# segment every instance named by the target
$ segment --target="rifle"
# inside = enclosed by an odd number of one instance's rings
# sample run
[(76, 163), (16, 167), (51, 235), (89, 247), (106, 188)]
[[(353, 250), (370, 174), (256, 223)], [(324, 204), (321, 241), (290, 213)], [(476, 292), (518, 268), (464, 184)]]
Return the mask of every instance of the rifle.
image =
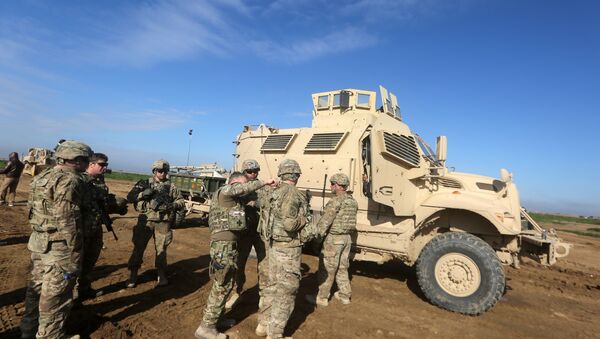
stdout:
[(114, 239), (118, 241), (118, 238), (114, 230), (113, 226), (113, 222), (107, 212), (106, 207), (104, 204), (99, 204), (101, 209), (100, 213), (101, 221), (105, 226), (107, 230), (107, 231), (112, 232)]

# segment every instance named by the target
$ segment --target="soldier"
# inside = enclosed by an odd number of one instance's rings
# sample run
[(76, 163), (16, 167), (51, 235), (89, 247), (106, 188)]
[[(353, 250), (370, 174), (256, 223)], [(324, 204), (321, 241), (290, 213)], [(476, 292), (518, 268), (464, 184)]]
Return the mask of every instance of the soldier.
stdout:
[(0, 205), (4, 204), (7, 193), (8, 193), (8, 206), (13, 207), (16, 196), (16, 192), (19, 181), (24, 167), (23, 163), (19, 160), (18, 153), (13, 152), (9, 154), (9, 160), (5, 168), (0, 170), (0, 174), (5, 174), (5, 177), (0, 188)]
[(204, 312), (202, 321), (195, 333), (195, 337), (199, 339), (226, 338), (224, 334), (217, 332), (216, 327), (217, 322), (224, 309), (226, 300), (232, 290), (235, 276), (237, 257), (237, 243), (240, 233), (246, 229), (245, 202), (241, 196), (254, 192), (266, 184), (273, 184), (274, 180), (263, 182), (259, 180), (249, 181), (241, 172), (233, 172), (229, 178), (228, 184), (222, 187), (214, 194), (209, 213), (209, 227), (211, 234), (210, 252), (211, 260), (209, 271), (213, 282)]
[(318, 274), (319, 286), (318, 295), (307, 295), (306, 299), (312, 303), (321, 306), (327, 306), (334, 279), (339, 289), (333, 296), (344, 304), (350, 304), (351, 288), (348, 272), (350, 251), (352, 243), (351, 235), (356, 229), (356, 218), (358, 206), (356, 201), (347, 191), (349, 184), (349, 179), (344, 173), (337, 173), (330, 178), (331, 190), (335, 195), (326, 205), (323, 215), (316, 224), (320, 234), (324, 238), (323, 247), (320, 257), (320, 262)]
[(169, 163), (165, 160), (158, 160), (153, 163), (152, 171), (154, 175), (150, 178), (138, 181), (127, 196), (128, 201), (134, 204), (135, 209), (140, 212), (137, 223), (133, 230), (132, 240), (134, 248), (128, 263), (128, 267), (130, 271), (130, 277), (127, 287), (132, 288), (136, 286), (138, 272), (143, 260), (143, 254), (150, 238), (154, 237), (156, 255), (155, 264), (158, 272), (157, 285), (164, 286), (169, 283), (166, 276), (167, 256), (167, 247), (172, 241), (171, 222), (175, 219), (170, 217), (172, 213), (184, 208), (185, 203), (179, 190), (168, 181)]
[(108, 157), (102, 153), (95, 153), (90, 157), (90, 161), (86, 171), (83, 175), (87, 188), (86, 192), (85, 207), (82, 211), (83, 215), (83, 249), (82, 268), (80, 277), (78, 281), (77, 298), (79, 302), (85, 299), (97, 297), (102, 294), (102, 291), (96, 291), (91, 286), (90, 274), (98, 259), (103, 246), (103, 232), (101, 227), (103, 223), (110, 223), (108, 213), (118, 213), (122, 215), (127, 214), (127, 207), (126, 200), (119, 198), (117, 199), (113, 194), (109, 194), (109, 190), (104, 181), (104, 175), (108, 166)]
[(29, 222), (33, 230), (28, 243), (28, 248), (31, 252), (32, 276), (27, 285), (24, 314), (20, 326), (23, 338), (66, 338), (64, 326), (71, 309), (73, 288), (80, 269), (82, 246), (81, 232), (82, 224), (80, 209), (82, 205), (85, 186), (81, 174), (87, 168), (89, 157), (92, 153), (90, 147), (77, 141), (64, 141), (57, 149), (56, 154), (58, 165), (38, 175), (32, 182), (29, 202)]
[(260, 337), (268, 334), (268, 338), (282, 338), (285, 327), (294, 307), (295, 296), (299, 287), (301, 275), (301, 258), (302, 242), (300, 238), (300, 232), (309, 220), (309, 209), (307, 197), (296, 188), (301, 172), (300, 166), (295, 160), (285, 159), (279, 164), (278, 175), (281, 181), (278, 187), (274, 189), (269, 198), (261, 207), (261, 218), (259, 224), (259, 231), (261, 235), (269, 244), (267, 249), (268, 257), (269, 276), (263, 296), (264, 300), (256, 332)]
[[(263, 188), (242, 197), (245, 209), (247, 230), (241, 232), (238, 242), (238, 254), (237, 267), (235, 279), (235, 288), (226, 304), (226, 309), (232, 308), (241, 295), (246, 278), (245, 273), (245, 266), (253, 246), (257, 257), (257, 269), (259, 288), (259, 297), (264, 289), (264, 285), (268, 278), (268, 260), (265, 260), (266, 256), (265, 245), (257, 231), (259, 216), (259, 209), (258, 204), (259, 196), (263, 196), (267, 193), (268, 186), (264, 186)], [(244, 175), (248, 181), (256, 181), (260, 170), (258, 162), (252, 159), (248, 159), (243, 162), (242, 169)]]

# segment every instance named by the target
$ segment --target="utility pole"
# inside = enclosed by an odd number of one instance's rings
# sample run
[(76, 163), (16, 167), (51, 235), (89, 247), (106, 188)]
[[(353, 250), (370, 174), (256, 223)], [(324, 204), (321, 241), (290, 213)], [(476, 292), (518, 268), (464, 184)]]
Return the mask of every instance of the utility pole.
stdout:
[(186, 167), (189, 166), (189, 160), (190, 156), (191, 144), (192, 139), (193, 129), (189, 129), (188, 133), (189, 137), (188, 150), (187, 156)]

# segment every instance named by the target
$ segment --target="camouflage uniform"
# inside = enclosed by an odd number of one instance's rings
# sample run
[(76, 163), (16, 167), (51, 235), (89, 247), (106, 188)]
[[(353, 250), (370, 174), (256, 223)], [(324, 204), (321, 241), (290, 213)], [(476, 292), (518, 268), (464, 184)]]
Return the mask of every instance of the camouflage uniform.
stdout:
[(246, 230), (246, 220), (243, 203), (240, 197), (256, 190), (264, 185), (262, 181), (256, 180), (244, 184), (236, 183), (223, 186), (214, 194), (209, 214), (209, 227), (211, 234), (210, 253), (211, 261), (209, 271), (213, 282), (204, 312), (202, 321), (200, 326), (209, 329), (214, 329), (219, 318), (223, 312), (226, 300), (233, 288), (237, 257), (237, 242), (240, 232)]
[(340, 192), (328, 202), (324, 210), (324, 214), (318, 221), (317, 226), (321, 234), (325, 236), (322, 251), (320, 255), (320, 262), (318, 276), (320, 284), (317, 298), (326, 300), (329, 298), (334, 279), (339, 289), (339, 297), (343, 300), (349, 301), (351, 297), (351, 287), (348, 272), (350, 251), (352, 242), (351, 235), (356, 229), (357, 203), (353, 197), (346, 192)]
[[(268, 252), (269, 277), (264, 295), (264, 302), (260, 314), (258, 333), (259, 327), (266, 328), (270, 338), (282, 338), (285, 327), (294, 308), (295, 298), (301, 278), (301, 257), (302, 243), (300, 239), (300, 230), (306, 225), (309, 208), (306, 195), (302, 193), (293, 185), (285, 182), (289, 174), (300, 174), (300, 168), (295, 161), (287, 159), (281, 162), (278, 174), (283, 181), (272, 193), (269, 199), (261, 209), (261, 218), (259, 228), (262, 237), (269, 242)], [(286, 167), (291, 167), (293, 171), (285, 170)]]
[(83, 221), (83, 250), (82, 267), (80, 277), (78, 281), (78, 293), (79, 297), (85, 296), (86, 292), (92, 292), (90, 274), (94, 267), (100, 255), (103, 245), (102, 214), (115, 213), (119, 213), (122, 215), (126, 213), (126, 205), (118, 206), (114, 195), (109, 194), (109, 189), (104, 180), (104, 176), (100, 175), (93, 177), (84, 172), (83, 177), (86, 184), (86, 192), (84, 202), (82, 209)]
[(268, 194), (268, 189), (265, 186), (257, 191), (242, 197), (244, 203), (245, 209), (247, 229), (241, 233), (238, 243), (238, 251), (237, 270), (235, 280), (236, 293), (240, 294), (246, 281), (245, 270), (246, 263), (250, 254), (252, 247), (254, 247), (257, 258), (257, 268), (259, 288), (259, 294), (261, 297), (264, 286), (268, 278), (268, 260), (266, 260), (266, 247), (257, 230), (259, 219), (259, 197)]
[[(81, 236), (82, 227), (81, 210), (85, 187), (81, 174), (74, 169), (59, 165), (40, 174), (32, 181), (29, 202), (29, 222), (33, 230), (28, 243), (28, 248), (31, 252), (32, 270), (31, 278), (28, 282), (25, 303), (25, 311), (20, 325), (22, 337), (53, 338), (65, 338), (64, 324), (71, 310), (73, 287), (81, 266), (82, 241)], [(66, 141), (57, 151), (57, 158), (72, 160), (76, 157), (91, 155), (91, 149), (86, 145), (72, 141)]]
[[(184, 208), (185, 204), (184, 200), (179, 190), (167, 180), (160, 182), (153, 177), (138, 182), (128, 194), (127, 199), (133, 203), (136, 210), (140, 212), (136, 226), (134, 226), (132, 240), (134, 248), (129, 260), (128, 265), (129, 270), (137, 272), (143, 261), (143, 255), (149, 240), (154, 236), (154, 241), (156, 254), (155, 259), (155, 267), (161, 272), (166, 271), (167, 261), (167, 247), (171, 242), (173, 237), (171, 227), (171, 213)], [(152, 196), (145, 195), (145, 190), (152, 190)]]

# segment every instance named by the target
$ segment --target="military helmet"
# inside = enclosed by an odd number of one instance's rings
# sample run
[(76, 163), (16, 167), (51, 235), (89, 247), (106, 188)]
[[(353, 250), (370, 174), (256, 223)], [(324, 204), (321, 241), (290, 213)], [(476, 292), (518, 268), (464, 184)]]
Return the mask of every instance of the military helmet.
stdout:
[(76, 141), (68, 140), (63, 142), (58, 145), (56, 150), (55, 157), (67, 160), (72, 160), (78, 157), (85, 157), (89, 158), (93, 153), (93, 152), (89, 146), (83, 143)]
[(170, 165), (168, 161), (161, 159), (153, 162), (152, 169), (152, 171), (159, 169), (165, 170), (167, 173), (170, 169)]
[(242, 171), (255, 170), (260, 170), (260, 166), (256, 160), (252, 159), (246, 159), (242, 164)]
[(302, 173), (299, 165), (298, 162), (292, 159), (284, 159), (279, 165), (278, 170), (278, 174), (276, 175), (280, 176), (286, 174), (300, 174)]
[(330, 179), (330, 183), (335, 184), (337, 184), (344, 187), (348, 187), (349, 185), (349, 180), (348, 176), (342, 173), (335, 173)]

